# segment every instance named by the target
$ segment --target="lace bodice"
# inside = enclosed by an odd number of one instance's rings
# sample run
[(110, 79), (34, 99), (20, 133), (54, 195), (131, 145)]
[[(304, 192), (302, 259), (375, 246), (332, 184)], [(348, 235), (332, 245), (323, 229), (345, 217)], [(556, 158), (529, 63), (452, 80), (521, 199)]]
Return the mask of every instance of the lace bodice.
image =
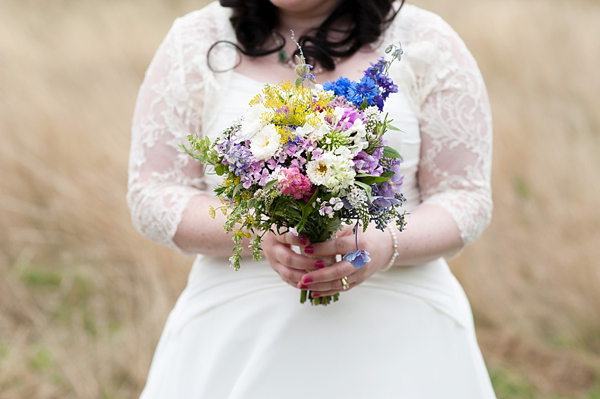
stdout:
[[(411, 5), (406, 4), (375, 48), (384, 47), (388, 44), (401, 42), (405, 52), (402, 62), (393, 65), (390, 75), (402, 90), (408, 106), (418, 121), (420, 144), (414, 175), (420, 202), (440, 206), (449, 212), (457, 224), (464, 245), (474, 241), (489, 223), (492, 209), (490, 181), (492, 135), (490, 110), (485, 86), (475, 61), (457, 34), (438, 16)], [(236, 40), (228, 18), (230, 11), (215, 2), (176, 21), (152, 61), (140, 90), (133, 121), (127, 200), (135, 227), (148, 238), (158, 243), (176, 248), (173, 238), (190, 198), (206, 192), (207, 182), (202, 175), (202, 167), (177, 147), (186, 141), (187, 134), (203, 134), (208, 127), (214, 125), (223, 96), (231, 81), (232, 72), (215, 74), (208, 68), (206, 58), (209, 47), (218, 40)], [(236, 55), (230, 46), (218, 46), (211, 54), (211, 64), (216, 65), (234, 65)]]

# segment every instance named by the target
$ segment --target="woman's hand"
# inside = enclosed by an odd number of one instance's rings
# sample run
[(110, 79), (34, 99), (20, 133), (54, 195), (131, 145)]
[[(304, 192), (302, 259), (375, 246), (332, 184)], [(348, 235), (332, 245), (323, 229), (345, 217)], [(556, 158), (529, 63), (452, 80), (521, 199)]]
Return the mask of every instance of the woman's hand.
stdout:
[[(364, 234), (361, 228), (358, 233), (358, 248), (369, 252), (371, 260), (361, 268), (355, 268), (351, 263), (344, 261), (338, 262), (329, 267), (309, 271), (300, 276), (296, 287), (311, 290), (313, 297), (332, 295), (343, 291), (342, 277), (347, 277), (350, 290), (368, 279), (376, 272), (388, 264), (393, 254), (393, 240), (389, 232), (377, 230), (374, 226), (370, 226)], [(338, 234), (336, 238), (317, 244), (306, 246), (304, 252), (316, 257), (322, 256), (343, 255), (349, 252), (356, 252), (355, 236), (352, 232), (352, 227), (348, 226)], [(298, 275), (294, 273), (294, 282)]]
[(325, 267), (323, 260), (311, 258), (298, 254), (291, 249), (292, 244), (304, 248), (311, 244), (307, 238), (289, 233), (278, 235), (271, 232), (267, 232), (263, 239), (262, 245), (263, 251), (270, 265), (280, 276), (283, 280), (294, 287), (298, 287), (298, 284), (307, 272), (317, 270)]

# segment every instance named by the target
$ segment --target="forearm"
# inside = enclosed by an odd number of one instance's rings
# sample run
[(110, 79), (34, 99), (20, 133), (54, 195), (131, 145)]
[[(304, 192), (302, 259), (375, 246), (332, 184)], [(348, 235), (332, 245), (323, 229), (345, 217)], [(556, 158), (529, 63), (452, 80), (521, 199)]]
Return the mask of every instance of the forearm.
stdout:
[[(173, 238), (173, 242), (184, 252), (204, 255), (228, 257), (231, 255), (234, 244), (232, 240), (232, 233), (225, 233), (223, 228), (226, 218), (221, 211), (217, 211), (214, 220), (209, 214), (209, 206), (216, 208), (222, 205), (218, 199), (207, 195), (201, 194), (190, 199), (188, 204), (182, 215), (182, 219)], [(242, 245), (244, 248), (243, 256), (251, 256), (252, 251), (248, 247), (249, 241), (245, 239)]]
[(440, 206), (432, 205), (421, 205), (407, 217), (407, 226), (401, 233), (392, 224), (387, 228), (394, 228), (396, 233), (398, 248), (398, 255), (393, 266), (408, 266), (422, 264), (436, 259), (442, 256), (453, 254), (460, 250), (464, 245), (457, 225), (449, 212)]

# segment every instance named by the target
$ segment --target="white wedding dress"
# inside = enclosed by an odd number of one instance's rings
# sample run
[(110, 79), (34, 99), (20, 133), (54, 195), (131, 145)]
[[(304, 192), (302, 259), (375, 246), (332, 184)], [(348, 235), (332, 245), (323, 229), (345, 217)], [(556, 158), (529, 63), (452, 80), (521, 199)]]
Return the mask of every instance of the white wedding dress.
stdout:
[[(299, 291), (284, 283), (265, 261), (244, 260), (238, 273), (229, 267), (228, 259), (199, 256), (194, 262), (187, 285), (168, 319), (155, 354), (142, 399), (267, 399), (322, 398), (491, 399), (495, 397), (477, 342), (469, 302), (443, 258), (413, 267), (393, 267), (387, 272), (377, 273), (355, 289), (341, 294), (340, 301), (326, 307), (299, 304)], [(385, 107), (402, 133), (392, 131), (385, 136), (403, 156), (404, 190), (410, 211), (424, 202), (442, 207), (453, 216), (465, 245), (477, 238), (489, 222), (492, 208), (490, 191), (491, 121), (486, 91), (477, 66), (457, 34), (436, 15), (407, 4), (374, 48), (379, 52), (390, 43), (402, 42), (406, 56), (392, 68), (391, 76), (400, 88), (400, 93), (392, 95)], [(215, 3), (177, 20), (154, 58), (140, 92), (134, 119), (128, 199), (134, 224), (141, 233), (155, 241), (175, 248), (172, 239), (190, 197), (210, 194), (219, 180), (213, 175), (200, 176), (198, 164), (177, 148), (191, 132), (214, 137), (244, 111), (250, 98), (260, 90), (263, 84), (232, 71), (214, 75), (206, 65), (207, 48), (218, 39), (236, 40), (228, 20), (230, 11)], [(235, 53), (226, 46), (218, 46), (210, 57), (212, 65), (234, 65)]]

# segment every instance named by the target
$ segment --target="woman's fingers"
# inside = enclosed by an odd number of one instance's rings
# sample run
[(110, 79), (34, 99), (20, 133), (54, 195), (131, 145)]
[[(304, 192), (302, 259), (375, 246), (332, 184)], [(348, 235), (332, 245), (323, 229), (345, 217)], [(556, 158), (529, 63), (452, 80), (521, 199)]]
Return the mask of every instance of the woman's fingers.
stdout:
[(310, 240), (306, 237), (300, 235), (296, 235), (288, 232), (288, 233), (280, 235), (270, 233), (275, 240), (283, 244), (294, 245), (303, 247), (310, 244)]
[(343, 286), (341, 279), (344, 277), (348, 278), (349, 283), (358, 283), (359, 275), (353, 276), (358, 270), (348, 262), (342, 261), (328, 267), (307, 273), (303, 276), (298, 284), (298, 288), (320, 291), (331, 290), (342, 290)]
[(305, 274), (306, 272), (295, 269), (286, 266), (278, 262), (272, 262), (271, 265), (274, 270), (280, 275), (281, 279), (292, 286), (297, 288), (299, 282)]
[(304, 253), (314, 256), (329, 256), (339, 254), (343, 255), (349, 252), (356, 251), (355, 235), (346, 235), (320, 243), (307, 246), (303, 249)]
[(280, 263), (288, 267), (304, 271), (316, 270), (324, 267), (325, 265), (322, 260), (310, 258), (295, 252), (287, 245), (275, 244), (271, 250), (271, 257), (278, 261)]

